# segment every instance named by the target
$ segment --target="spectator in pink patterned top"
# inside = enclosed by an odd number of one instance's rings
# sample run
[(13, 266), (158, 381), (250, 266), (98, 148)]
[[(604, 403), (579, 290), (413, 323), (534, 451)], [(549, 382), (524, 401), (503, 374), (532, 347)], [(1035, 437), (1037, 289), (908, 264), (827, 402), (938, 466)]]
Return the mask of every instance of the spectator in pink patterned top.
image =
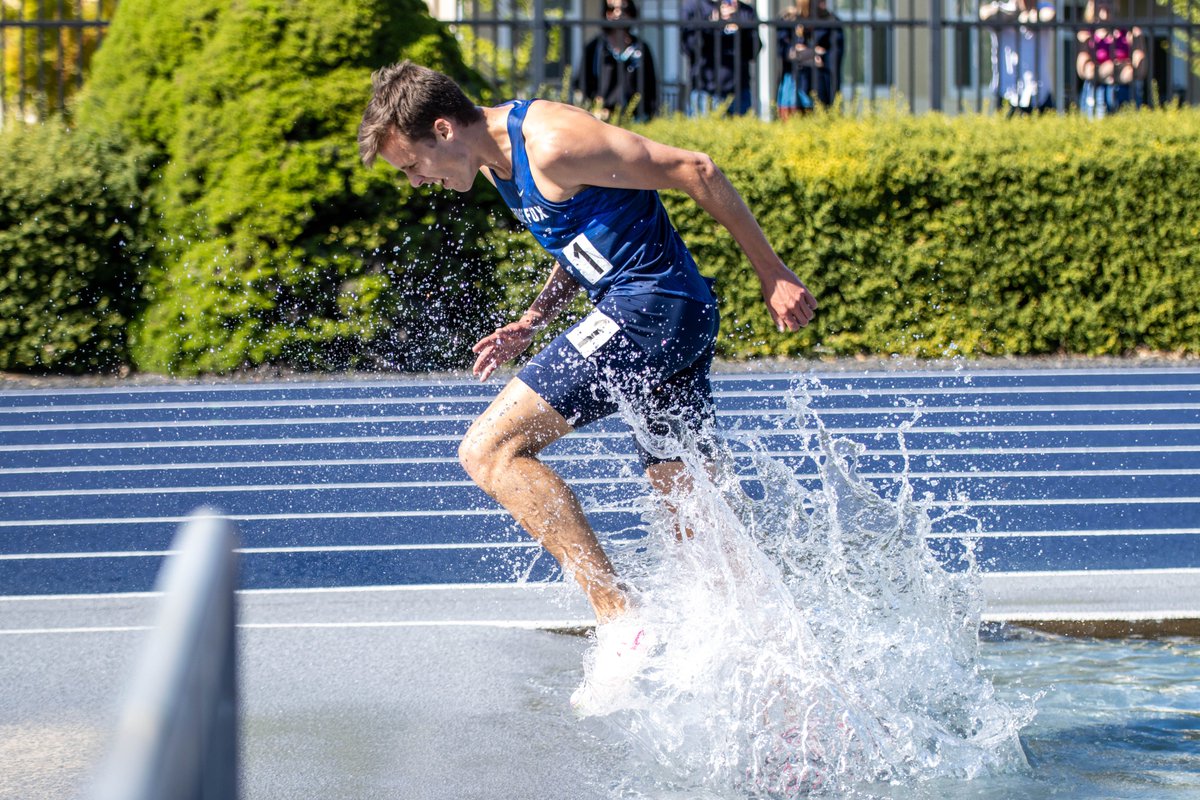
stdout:
[(1110, 26), (1115, 15), (1113, 0), (1088, 0), (1084, 16), (1086, 22), (1097, 27), (1079, 31), (1077, 37), (1080, 46), (1077, 61), (1077, 72), (1083, 83), (1079, 105), (1088, 118), (1100, 118), (1131, 102), (1140, 107), (1143, 103), (1142, 84), (1146, 76), (1147, 67), (1144, 32), (1137, 26), (1128, 29)]

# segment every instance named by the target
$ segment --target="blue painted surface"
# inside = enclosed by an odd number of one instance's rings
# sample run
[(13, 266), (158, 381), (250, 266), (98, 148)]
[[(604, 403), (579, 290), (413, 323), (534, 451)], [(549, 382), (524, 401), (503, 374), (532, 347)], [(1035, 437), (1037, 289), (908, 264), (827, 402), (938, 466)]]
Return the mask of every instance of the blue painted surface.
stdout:
[[(261, 588), (484, 582), (558, 578), (557, 567), (464, 475), (455, 458), (457, 440), (498, 389), (463, 380), (255, 385), (237, 384), (0, 392), (0, 593), (9, 595), (147, 591), (180, 520), (199, 505), (214, 505), (237, 520), (244, 548), (243, 586)], [(763, 447), (809, 482), (816, 468), (803, 445), (816, 431), (787, 414), (789, 388), (807, 385), (806, 401), (829, 431), (865, 446), (858, 470), (885, 496), (895, 492), (905, 467), (914, 492), (931, 503), (936, 550), (955, 555), (963, 534), (978, 535), (977, 557), (991, 571), (1200, 567), (1200, 370), (1180, 367), (1097, 370), (1026, 370), (720, 377), (716, 383), (720, 423), (737, 452)], [(641, 532), (640, 505), (646, 492), (624, 425), (611, 419), (569, 437), (548, 452), (557, 467), (576, 486), (598, 530), (633, 537)]]

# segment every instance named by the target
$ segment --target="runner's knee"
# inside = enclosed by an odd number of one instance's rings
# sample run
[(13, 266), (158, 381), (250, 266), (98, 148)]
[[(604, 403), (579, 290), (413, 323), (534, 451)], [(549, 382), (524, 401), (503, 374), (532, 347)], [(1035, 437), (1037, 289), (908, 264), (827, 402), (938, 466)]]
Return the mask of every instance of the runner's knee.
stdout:
[(496, 448), (490, 444), (490, 438), (481, 433), (473, 426), (459, 444), (458, 451), (459, 462), (467, 473), (478, 485), (483, 486), (490, 484), (496, 458)]

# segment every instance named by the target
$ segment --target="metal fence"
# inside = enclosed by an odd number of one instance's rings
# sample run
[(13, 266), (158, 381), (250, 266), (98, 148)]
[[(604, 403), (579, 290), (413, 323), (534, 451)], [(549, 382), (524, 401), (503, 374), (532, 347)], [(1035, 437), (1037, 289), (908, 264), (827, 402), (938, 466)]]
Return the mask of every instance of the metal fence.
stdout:
[[(832, 17), (784, 20), (782, 2), (759, 1), (758, 24), (740, 24), (756, 33), (762, 49), (744, 68), (735, 57), (735, 69), (745, 69), (753, 92), (752, 111), (764, 117), (773, 116), (778, 84), (790, 67), (777, 48), (779, 33), (802, 22), (812, 32), (837, 31), (843, 44), (836, 82), (843, 107), (852, 111), (877, 102), (895, 103), (912, 111), (977, 112), (1005, 108), (1006, 74), (1044, 73), (1054, 108), (1062, 112), (1078, 104), (1083, 82), (1077, 71), (1080, 33), (1107, 27), (1138, 29), (1144, 42), (1145, 72), (1135, 81), (1130, 93), (1146, 104), (1200, 103), (1200, 89), (1195, 72), (1200, 56), (1200, 0), (1176, 0), (1172, 8), (1144, 0), (1118, 0), (1116, 13), (1108, 26), (1084, 20), (1085, 0), (1054, 0), (1051, 20), (1024, 22), (980, 13), (990, 4), (969, 0), (827, 0)], [(723, 36), (723, 22), (686, 22), (678, 0), (648, 1), (635, 23), (603, 22), (601, 4), (583, 14), (585, 0), (529, 0), (528, 4), (468, 0), (441, 10), (462, 43), (469, 62), (512, 96), (540, 95), (584, 104), (577, 77), (584, 65), (584, 50), (605, 23), (610, 28), (627, 27), (644, 42), (655, 60), (660, 112), (687, 111), (692, 59), (685, 31), (696, 26), (715, 38)]]
[[(810, 32), (838, 31), (843, 45), (837, 75), (839, 102), (852, 111), (883, 100), (919, 112), (935, 110), (951, 113), (1000, 109), (1006, 88), (1001, 72), (1047, 71), (1055, 110), (1064, 111), (1077, 104), (1083, 82), (1077, 72), (1078, 33), (1098, 27), (1083, 20), (1084, 0), (1053, 0), (1053, 21), (1024, 24), (981, 18), (980, 0), (827, 0), (832, 18), (806, 20)], [(602, 0), (429, 0), (433, 11), (456, 33), (469, 62), (510, 96), (538, 95), (587, 104), (577, 84), (587, 46), (604, 25)], [(118, 0), (0, 0), (0, 123), (14, 115), (32, 121), (66, 109), (84, 79), (90, 57), (98, 47)], [(1170, 6), (1147, 0), (1118, 0), (1113, 25), (1138, 29), (1144, 34), (1146, 74), (1133, 85), (1138, 99), (1147, 103), (1200, 103), (1196, 68), (1200, 53), (1200, 0), (1168, 0)], [(640, 19), (627, 26), (642, 39), (657, 65), (655, 82), (659, 113), (686, 110), (693, 57), (685, 52), (683, 0), (643, 0)], [(752, 111), (765, 118), (774, 115), (777, 86), (788, 69), (778, 50), (778, 33), (797, 23), (783, 19), (786, 0), (756, 0), (757, 23), (739, 23), (741, 28), (756, 35), (762, 50), (745, 64), (735, 57), (736, 78), (749, 80)], [(722, 22), (691, 23), (714, 40), (724, 35)]]
[(65, 111), (74, 95), (82, 85), (92, 56), (99, 46), (116, 4), (116, 0), (0, 0), (0, 125), (13, 116), (28, 121), (43, 119), (51, 113)]

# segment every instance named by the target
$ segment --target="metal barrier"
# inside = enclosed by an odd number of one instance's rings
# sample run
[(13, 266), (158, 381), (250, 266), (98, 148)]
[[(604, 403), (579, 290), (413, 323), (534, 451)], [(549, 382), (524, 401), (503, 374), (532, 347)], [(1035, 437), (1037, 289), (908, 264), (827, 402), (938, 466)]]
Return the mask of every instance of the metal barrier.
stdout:
[[(906, 104), (912, 111), (983, 111), (1001, 107), (994, 82), (996, 52), (1005, 40), (1049, 34), (1054, 44), (1014, 68), (1039, 72), (1044, 58), (1052, 69), (1054, 105), (1061, 112), (1077, 102), (1082, 82), (1076, 73), (1076, 33), (1097, 27), (1083, 19), (1086, 0), (1054, 0), (1054, 20), (1021, 24), (981, 18), (981, 10), (993, 0), (826, 0), (833, 17), (803, 20), (811, 30), (836, 29), (844, 42), (837, 79), (844, 105), (852, 111), (864, 102), (888, 100)], [(454, 30), (469, 63), (510, 96), (541, 96), (583, 103), (583, 96), (570, 86), (570, 78), (580, 69), (585, 46), (605, 25), (599, 0), (428, 0), (436, 16)], [(31, 0), (0, 4), (0, 127), (10, 114), (32, 121), (68, 107), (71, 94), (82, 84), (91, 55), (99, 45), (118, 0)], [(1200, 0), (1118, 0), (1113, 27), (1140, 28), (1146, 39), (1147, 75), (1139, 81), (1139, 92), (1150, 105), (1171, 101), (1200, 105)], [(642, 16), (630, 25), (643, 40), (655, 61), (660, 112), (683, 111), (687, 105), (689, 62), (682, 43), (686, 26), (720, 37), (721, 23), (682, 21), (683, 0), (642, 0)], [(760, 24), (741, 26), (755, 29), (762, 46), (758, 56), (746, 67), (739, 58), (735, 69), (751, 71), (754, 112), (770, 117), (782, 69), (776, 34), (790, 24), (781, 17), (793, 0), (753, 0)]]
[[(784, 21), (780, 15), (790, 2), (760, 2), (770, 10), (757, 25), (741, 25), (756, 30), (762, 49), (746, 68), (751, 71), (754, 113), (771, 117), (784, 62), (778, 48), (779, 32), (802, 22), (811, 32), (837, 31), (843, 44), (836, 81), (845, 109), (855, 111), (865, 103), (885, 101), (906, 105), (910, 111), (977, 112), (1000, 109), (997, 50), (1006, 49), (1001, 58), (1021, 60), (1006, 66), (1011, 72), (1040, 74), (1045, 66), (1057, 111), (1067, 110), (1078, 102), (1083, 81), (1077, 73), (1078, 33), (1105, 26), (1084, 20), (1085, 0), (1054, 0), (1055, 13), (1050, 21), (1002, 21), (985, 13), (992, 0), (827, 0), (833, 17)], [(630, 28), (648, 48), (656, 66), (660, 112), (685, 111), (690, 67), (682, 33), (688, 26), (719, 36), (721, 23), (682, 21), (679, 2), (657, 2), (635, 22), (606, 22), (589, 14), (580, 17), (561, 9), (530, 9), (527, 3), (461, 2), (452, 16), (443, 16), (455, 32), (469, 62), (509, 96), (539, 96), (579, 103), (584, 99), (571, 84), (582, 66), (584, 49), (603, 26)], [(1200, 0), (1180, 0), (1172, 10), (1148, 0), (1118, 0), (1122, 9), (1107, 26), (1141, 31), (1145, 40), (1146, 75), (1139, 80), (1139, 93), (1148, 104), (1200, 104)], [(1017, 43), (1043, 37), (1050, 40), (1046, 47)]]
[(91, 58), (98, 47), (116, 6), (116, 0), (44, 0), (11, 2), (0, 0), (0, 128), (10, 115), (31, 122), (46, 118), (51, 112), (64, 112), (72, 96), (82, 87)]
[(89, 800), (232, 800), (238, 796), (238, 767), (236, 638), (235, 634), (236, 536), (232, 523), (203, 508), (193, 514), (175, 539), (175, 553), (161, 571), (156, 588), (164, 594), (158, 617), (130, 687), (115, 742)]

